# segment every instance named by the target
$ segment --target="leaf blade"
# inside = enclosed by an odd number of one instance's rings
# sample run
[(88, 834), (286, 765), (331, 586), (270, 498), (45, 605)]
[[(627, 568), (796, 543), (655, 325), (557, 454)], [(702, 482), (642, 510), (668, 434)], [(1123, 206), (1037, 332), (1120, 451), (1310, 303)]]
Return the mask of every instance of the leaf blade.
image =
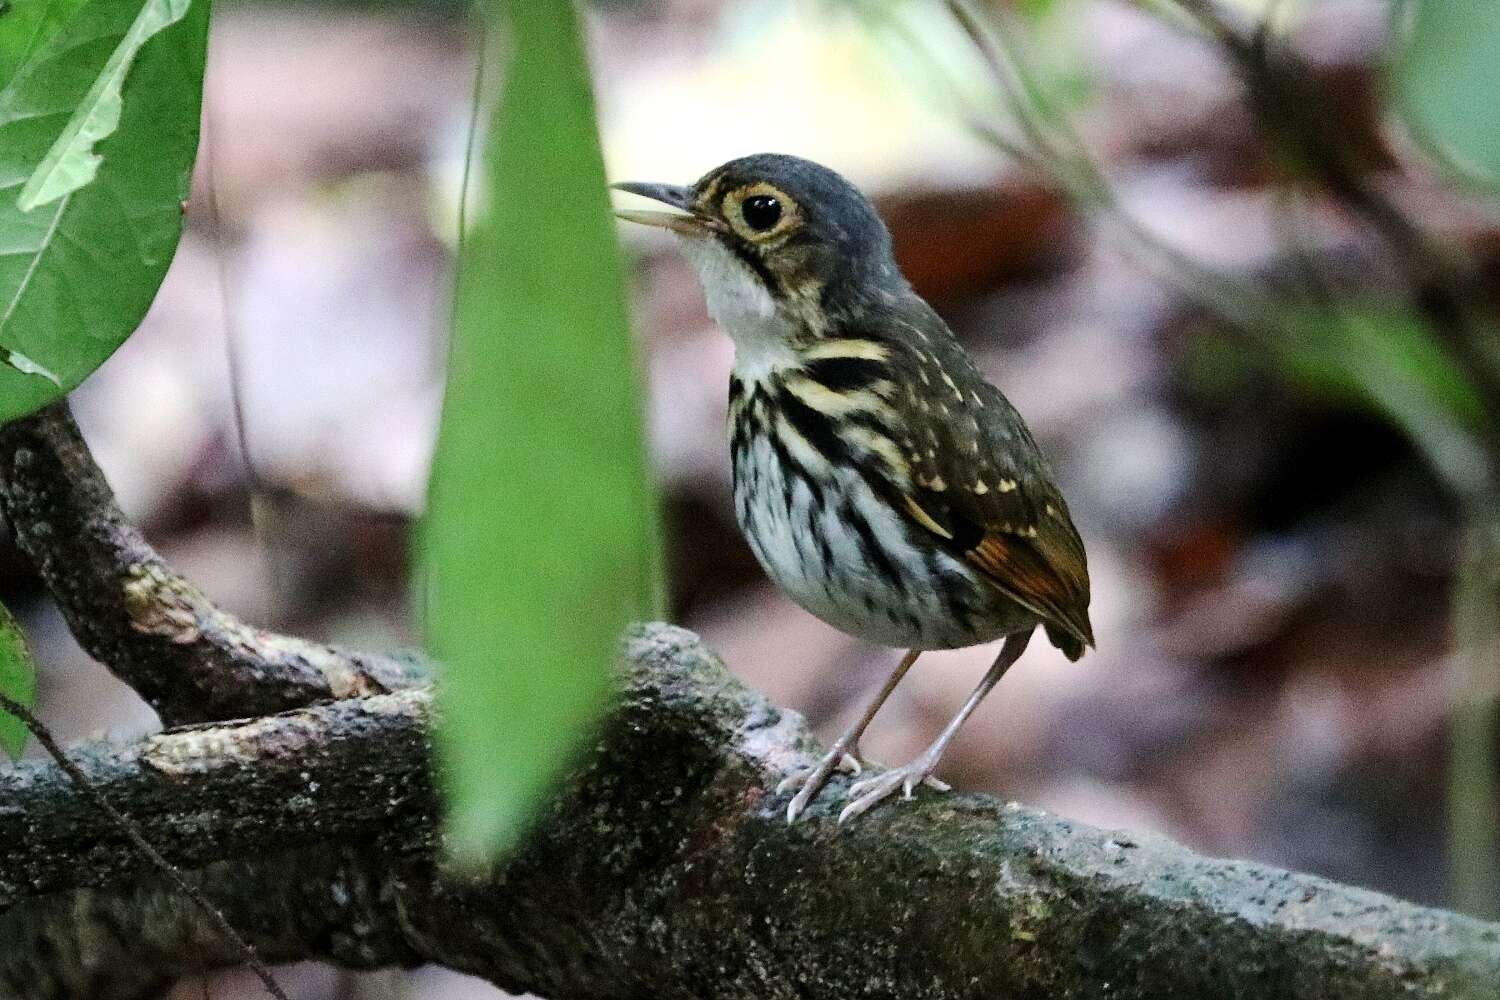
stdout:
[(125, 78), (140, 48), (153, 36), (181, 19), (189, 7), (189, 0), (146, 0), (137, 16), (56, 141), (25, 183), (17, 199), (17, 208), (24, 213), (63, 197), (93, 180), (103, 158), (93, 150), (95, 145), (113, 133), (119, 124), (123, 102), (121, 92)]
[(60, 387), (62, 383), (55, 374), (33, 360), (18, 352), (9, 350), (0, 345), (0, 361), (22, 373), (41, 377)]
[(1500, 6), (1488, 0), (1414, 0), (1410, 37), (1395, 70), (1398, 102), (1422, 136), (1437, 145), (1440, 152), (1463, 169), (1483, 175), (1490, 183), (1500, 181), (1500, 103), (1493, 98), (1500, 90)]
[(120, 114), (116, 128), (92, 147), (101, 161), (91, 181), (27, 213), (18, 208), (19, 194), (55, 147), (142, 12), (141, 0), (51, 0), (49, 4), (26, 5), (23, 19), (0, 18), (0, 220), (0, 348), (52, 373), (57, 382), (0, 363), (0, 422), (21, 416), (63, 395), (99, 366), (137, 326), (155, 295), (176, 248), (197, 144), (209, 0), (193, 0), (181, 18), (144, 39), (122, 84)]
[[(0, 603), (0, 693), (28, 708), (34, 704), (36, 689), (36, 668), (20, 628), (5, 606)], [(23, 721), (0, 709), (0, 748), (13, 760), (21, 757), (29, 732)]]
[(448, 791), (450, 844), (459, 856), (475, 861), (510, 843), (608, 699), (619, 629), (651, 607), (653, 499), (647, 474), (635, 360), (581, 34), (573, 4), (510, 4), (510, 72), (488, 133), (485, 217), (475, 225), (461, 254), (453, 354), (424, 535), (431, 585), (429, 648), (446, 667), (437, 737)]

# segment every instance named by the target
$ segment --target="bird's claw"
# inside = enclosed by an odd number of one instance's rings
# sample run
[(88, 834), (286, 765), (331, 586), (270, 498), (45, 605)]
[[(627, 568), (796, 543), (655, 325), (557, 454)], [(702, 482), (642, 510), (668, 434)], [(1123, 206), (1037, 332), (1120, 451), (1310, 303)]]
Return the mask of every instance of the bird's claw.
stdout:
[[(820, 760), (820, 765), (798, 769), (787, 776), (776, 786), (776, 794), (782, 794), (803, 787), (822, 764)], [(857, 776), (863, 772), (863, 766), (859, 759), (848, 753), (842, 753), (835, 769), (848, 773), (852, 776)]]
[(840, 825), (861, 815), (891, 795), (899, 788), (904, 799), (911, 799), (916, 786), (925, 785), (939, 792), (948, 792), (952, 786), (932, 776), (931, 772), (936, 765), (936, 760), (929, 762), (921, 758), (908, 764), (886, 771), (855, 783), (849, 790), (850, 800), (837, 818)]
[(789, 804), (787, 811), (787, 822), (791, 824), (819, 792), (836, 769), (855, 775), (862, 773), (863, 768), (857, 756), (836, 747), (814, 766), (793, 772), (780, 782), (776, 789), (778, 795), (797, 789), (797, 794)]

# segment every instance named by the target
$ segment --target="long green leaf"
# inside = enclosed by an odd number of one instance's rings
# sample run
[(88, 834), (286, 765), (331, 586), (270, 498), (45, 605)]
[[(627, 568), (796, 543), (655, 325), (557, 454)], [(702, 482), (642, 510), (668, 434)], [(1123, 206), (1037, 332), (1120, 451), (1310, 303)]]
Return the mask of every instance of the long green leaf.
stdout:
[(1336, 313), (1322, 307), (1292, 308), (1283, 313), (1288, 335), (1282, 344), (1286, 359), (1303, 380), (1380, 405), (1387, 397), (1386, 386), (1403, 383), (1414, 398), (1420, 396), (1428, 407), (1447, 414), (1462, 427), (1473, 427), (1482, 420), (1483, 402), (1423, 319), (1409, 311), (1374, 303), (1344, 302)]
[(33, 0), (0, 15), (0, 422), (20, 416), (64, 394), (100, 365), (136, 327), (156, 293), (178, 242), (198, 134), (209, 0)]
[(500, 849), (521, 829), (534, 805), (568, 760), (606, 702), (620, 628), (650, 608), (654, 505), (646, 468), (637, 372), (580, 28), (571, 2), (509, 4), (509, 64), (501, 100), (487, 134), (484, 215), (460, 252), (456, 330), (424, 539), (430, 583), (429, 649), (446, 667), (438, 735), (448, 794), (450, 843), (457, 854), (474, 860)]
[[(22, 632), (4, 605), (0, 605), (0, 692), (12, 700), (28, 707), (32, 705), (35, 697), (36, 671)], [(25, 723), (0, 709), (0, 749), (13, 759), (19, 757), (27, 739), (28, 732)]]
[(1480, 462), (1475, 430), (1481, 419), (1482, 407), (1480, 397), (1422, 319), (1414, 313), (1378, 304), (1353, 302), (1332, 311), (1321, 307), (1291, 308), (1282, 315), (1286, 336), (1276, 345), (1288, 373), (1310, 387), (1381, 412), (1414, 441), (1439, 474), (1459, 489), (1471, 482)]

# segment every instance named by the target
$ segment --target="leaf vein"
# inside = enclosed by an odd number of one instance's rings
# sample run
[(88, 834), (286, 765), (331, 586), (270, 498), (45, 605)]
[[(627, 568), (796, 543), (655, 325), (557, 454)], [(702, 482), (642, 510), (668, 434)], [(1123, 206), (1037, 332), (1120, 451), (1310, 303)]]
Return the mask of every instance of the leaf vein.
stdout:
[(60, 221), (71, 198), (71, 193), (59, 200), (54, 216), (42, 241), (36, 250), (32, 260), (6, 307), (4, 314), (0, 316), (0, 333), (4, 330), (35, 274), (43, 257), (56, 235), (59, 227)]

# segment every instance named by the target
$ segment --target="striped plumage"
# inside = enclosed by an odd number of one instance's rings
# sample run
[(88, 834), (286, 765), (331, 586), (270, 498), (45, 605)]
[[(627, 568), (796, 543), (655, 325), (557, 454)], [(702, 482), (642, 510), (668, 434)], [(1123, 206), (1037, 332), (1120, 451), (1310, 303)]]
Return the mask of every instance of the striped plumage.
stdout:
[(958, 725), (1020, 651), (1037, 625), (1072, 659), (1093, 641), (1088, 615), (1089, 592), (1084, 548), (1044, 459), (1017, 411), (983, 376), (940, 318), (910, 288), (895, 266), (886, 230), (869, 202), (837, 174), (801, 159), (767, 155), (731, 161), (688, 189), (656, 185), (620, 185), (685, 210), (686, 215), (632, 212), (622, 216), (675, 229), (702, 279), (710, 312), (737, 344), (728, 405), (736, 516), (757, 557), (775, 583), (807, 610), (853, 636), (913, 651), (862, 720), (809, 777), (788, 812), (794, 817), (828, 777), (837, 760), (854, 751), (864, 726), (919, 650), (963, 647), (1008, 637), (1007, 646), (985, 683), (924, 758), (874, 779), (846, 812), (860, 812), (904, 783), (906, 789), (926, 778)]
[[(1009, 405), (987, 385), (983, 397), (937, 401), (927, 387), (901, 376), (925, 365), (919, 350), (899, 340), (871, 338), (867, 329), (863, 336), (822, 340), (800, 354), (798, 362), (750, 377), (731, 376), (729, 408), (736, 516), (755, 553), (773, 581), (807, 610), (842, 630), (884, 645), (925, 649), (959, 648), (990, 641), (1045, 621), (1046, 588), (1086, 590), (1085, 580), (1061, 578), (1031, 584), (1034, 598), (1024, 603), (982, 565), (979, 544), (992, 533), (987, 552), (1004, 548), (1015, 562), (1042, 541), (1078, 546), (1061, 499), (1037, 476), (973, 456), (984, 408)], [(922, 420), (922, 405), (966, 423), (968, 442), (955, 442), (945, 423)], [(955, 449), (971, 453), (963, 474), (945, 460)], [(1079, 632), (1069, 649), (1088, 637), (1086, 620), (1059, 618)]]

